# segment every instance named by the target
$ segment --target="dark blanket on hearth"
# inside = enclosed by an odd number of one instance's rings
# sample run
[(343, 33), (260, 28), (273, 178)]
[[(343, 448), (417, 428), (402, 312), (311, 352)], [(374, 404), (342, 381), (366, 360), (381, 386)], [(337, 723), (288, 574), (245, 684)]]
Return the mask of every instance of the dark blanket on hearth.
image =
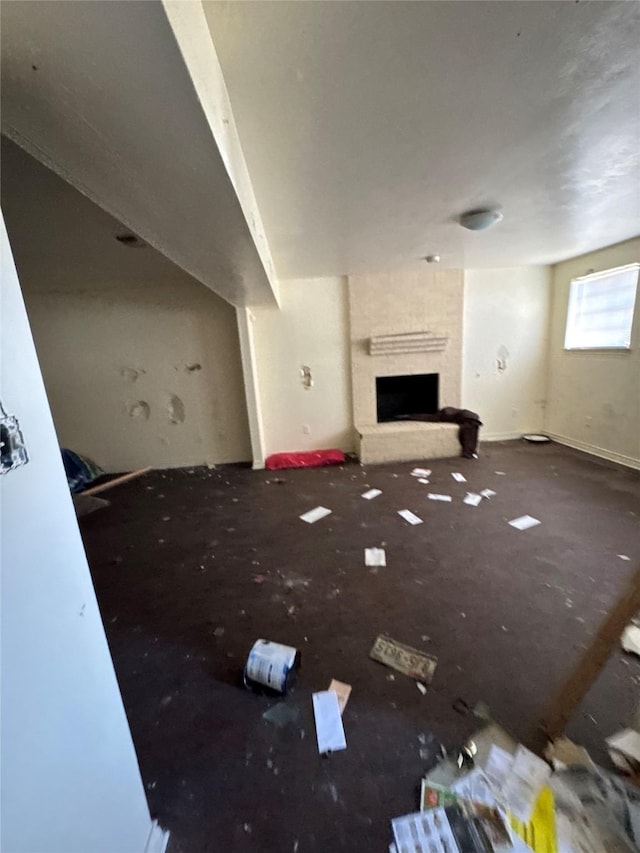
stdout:
[(477, 452), (479, 429), (482, 425), (479, 415), (469, 410), (446, 407), (433, 414), (414, 414), (398, 416), (395, 420), (407, 420), (429, 422), (446, 422), (459, 424), (458, 436), (462, 450), (462, 456), (466, 458), (472, 458)]

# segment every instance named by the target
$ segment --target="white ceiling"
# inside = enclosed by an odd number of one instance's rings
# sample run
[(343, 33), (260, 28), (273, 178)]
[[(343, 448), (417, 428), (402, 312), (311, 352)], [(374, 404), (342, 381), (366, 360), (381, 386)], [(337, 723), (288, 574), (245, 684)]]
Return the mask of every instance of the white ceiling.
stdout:
[[(423, 255), (438, 252), (446, 266), (485, 267), (551, 263), (634, 236), (640, 229), (640, 5), (636, 2), (484, 2), (205, 2), (205, 10), (229, 92), (237, 126), (279, 276), (301, 277), (417, 267)], [(504, 221), (488, 233), (466, 233), (454, 220), (462, 210), (495, 204), (504, 212)]]
[[(226, 166), (163, 5), (157, 0), (62, 2), (2, 2), (2, 132), (189, 273), (234, 304), (275, 303), (273, 290), (252, 230)], [(215, 53), (202, 15), (201, 32), (206, 33), (211, 53), (210, 78), (215, 81)], [(183, 22), (178, 8), (174, 17)]]

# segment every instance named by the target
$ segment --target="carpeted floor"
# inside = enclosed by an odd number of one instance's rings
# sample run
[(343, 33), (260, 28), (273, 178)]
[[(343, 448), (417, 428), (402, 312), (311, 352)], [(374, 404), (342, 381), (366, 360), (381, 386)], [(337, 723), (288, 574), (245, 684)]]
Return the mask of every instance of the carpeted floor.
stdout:
[[(415, 463), (433, 469), (429, 487), (409, 476), (412, 464), (270, 472), (233, 467), (155, 472), (106, 494), (112, 505), (81, 520), (82, 532), (152, 812), (171, 833), (173, 853), (272, 851), (276, 853), (329, 853), (388, 850), (390, 818), (415, 810), (418, 781), (440, 750), (464, 741), (478, 721), (451, 708), (456, 699), (487, 702), (495, 718), (518, 738), (530, 743), (544, 705), (574, 663), (640, 561), (640, 475), (556, 445), (535, 446), (511, 442), (484, 446), (479, 461), (456, 459)], [(640, 661), (617, 650), (569, 727), (568, 734), (588, 748), (595, 759), (606, 764), (604, 738), (630, 722), (639, 691)], [(264, 712), (278, 701), (242, 688), (241, 671), (253, 641), (262, 637), (296, 646), (303, 656), (296, 687), (285, 700), (291, 721), (279, 728), (263, 719)], [(348, 749), (325, 759), (317, 754), (310, 693), (327, 688), (331, 677), (350, 683), (354, 689), (343, 718)], [(426, 697), (412, 680), (370, 660), (367, 655), (378, 632), (436, 655), (440, 662)], [(362, 550), (372, 545), (386, 548), (387, 568), (365, 568)], [(297, 517), (319, 504), (332, 509), (332, 515), (310, 526)], [(462, 504), (464, 494), (488, 487), (498, 494), (475, 507)], [(528, 513), (542, 524), (520, 533), (505, 522)], [(406, 507), (425, 520), (411, 527), (396, 514)], [(453, 503), (427, 501), (428, 491), (453, 495)], [(370, 502), (359, 496), (370, 486), (384, 493)], [(469, 482), (455, 483), (450, 472), (462, 472)]]

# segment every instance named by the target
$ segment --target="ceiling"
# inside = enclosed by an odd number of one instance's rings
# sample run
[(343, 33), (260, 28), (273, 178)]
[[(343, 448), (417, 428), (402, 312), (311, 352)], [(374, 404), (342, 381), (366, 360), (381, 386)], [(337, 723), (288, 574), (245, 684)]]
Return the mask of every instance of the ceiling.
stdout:
[[(555, 262), (635, 236), (640, 230), (640, 5), (635, 2), (484, 2), (211, 2), (204, 0), (205, 13), (225, 77), (243, 149), (279, 277), (305, 277), (419, 267), (425, 254), (440, 253), (443, 265), (486, 268)], [(463, 210), (493, 204), (504, 212), (504, 221), (489, 232), (465, 232), (454, 220)]]
[[(1, 3), (2, 27), (2, 132), (187, 272), (235, 305), (276, 302), (270, 279), (228, 167), (223, 158), (164, 5), (156, 0), (73, 2), (18, 2)], [(200, 34), (207, 34), (202, 50), (210, 49), (209, 77), (215, 82), (215, 54), (200, 5), (180, 4), (173, 16), (188, 37), (189, 11), (201, 12)], [(230, 120), (226, 118), (227, 135), (231, 133)]]

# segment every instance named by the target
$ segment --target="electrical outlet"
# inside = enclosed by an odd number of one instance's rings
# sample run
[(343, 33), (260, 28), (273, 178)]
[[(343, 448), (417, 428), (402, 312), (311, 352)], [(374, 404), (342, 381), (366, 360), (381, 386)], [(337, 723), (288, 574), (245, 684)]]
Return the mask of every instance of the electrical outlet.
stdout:
[(304, 424), (302, 428), (303, 434), (308, 435), (310, 435), (311, 431), (310, 426), (309, 424)]

